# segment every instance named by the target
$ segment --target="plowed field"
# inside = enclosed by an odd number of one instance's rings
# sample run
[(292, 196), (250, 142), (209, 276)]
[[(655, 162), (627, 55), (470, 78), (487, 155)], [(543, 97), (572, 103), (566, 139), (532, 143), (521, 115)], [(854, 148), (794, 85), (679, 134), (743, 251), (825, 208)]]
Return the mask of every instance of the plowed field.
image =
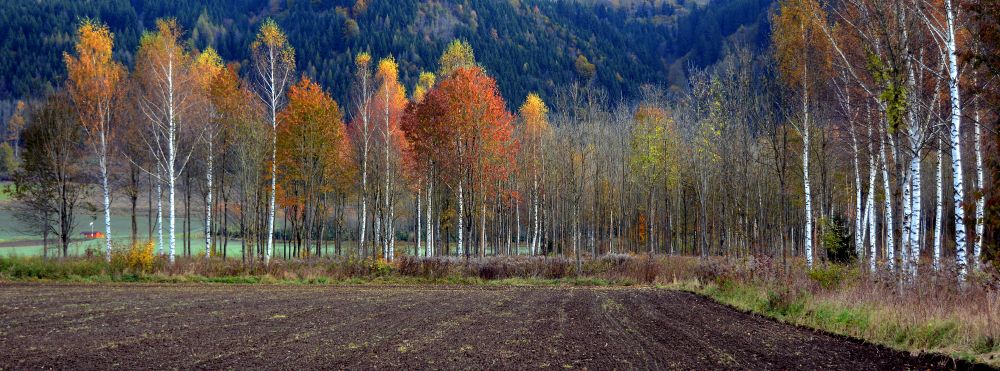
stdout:
[(910, 355), (790, 326), (743, 313), (692, 294), (652, 288), (593, 288), (389, 286), (187, 285), (128, 285), (0, 283), (0, 369), (142, 369), (189, 368), (286, 369), (340, 368), (359, 369), (535, 369), (539, 368), (638, 369), (920, 369), (948, 367), (947, 361)]

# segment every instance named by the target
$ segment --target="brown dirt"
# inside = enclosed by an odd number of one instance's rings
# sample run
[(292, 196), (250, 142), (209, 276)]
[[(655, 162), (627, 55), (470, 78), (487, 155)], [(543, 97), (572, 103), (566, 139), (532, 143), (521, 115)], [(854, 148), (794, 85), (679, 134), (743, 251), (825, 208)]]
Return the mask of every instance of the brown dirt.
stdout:
[(539, 368), (640, 369), (930, 369), (950, 367), (947, 360), (927, 356), (919, 357), (778, 323), (731, 309), (692, 294), (651, 288), (524, 288), (417, 286), (392, 287), (376, 286), (165, 285), (115, 285), (0, 283), (0, 369), (148, 369), (189, 368), (290, 369), (340, 368), (361, 369), (535, 369)]

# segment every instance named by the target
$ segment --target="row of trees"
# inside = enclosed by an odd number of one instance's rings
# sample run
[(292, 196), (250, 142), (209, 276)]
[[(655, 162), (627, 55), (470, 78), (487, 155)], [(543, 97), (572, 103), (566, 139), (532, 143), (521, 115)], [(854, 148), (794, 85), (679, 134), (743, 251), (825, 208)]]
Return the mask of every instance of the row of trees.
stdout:
[[(810, 165), (812, 136), (840, 132), (851, 163), (852, 194), (853, 243), (856, 255), (866, 257), (871, 270), (875, 270), (880, 253), (888, 269), (900, 269), (915, 278), (921, 258), (926, 256), (936, 270), (942, 265), (944, 244), (954, 244), (954, 261), (959, 279), (964, 280), (970, 263), (977, 269), (982, 261), (986, 221), (986, 183), (983, 148), (984, 122), (995, 120), (995, 112), (983, 104), (984, 97), (994, 93), (996, 79), (979, 61), (995, 52), (995, 47), (968, 34), (989, 25), (976, 18), (977, 11), (962, 11), (949, 0), (939, 2), (919, 0), (890, 2), (847, 0), (823, 5), (813, 0), (788, 0), (781, 3), (780, 14), (774, 17), (774, 47), (782, 81), (796, 96), (801, 107), (790, 117), (803, 141), (802, 162), (806, 220), (805, 241), (807, 258), (811, 262), (813, 212), (810, 182), (815, 171)], [(974, 125), (971, 135), (973, 164), (969, 178), (962, 159), (970, 153), (963, 150), (963, 123)], [(924, 168), (935, 167), (935, 196), (925, 197)], [(831, 205), (818, 216), (826, 219), (835, 215)], [(945, 187), (946, 169), (950, 170), (951, 186)], [(951, 192), (951, 206), (946, 209), (946, 192)], [(880, 192), (884, 203), (880, 206), (875, 203)], [(934, 211), (923, 206), (935, 204)], [(966, 219), (966, 210), (975, 215)], [(828, 155), (821, 147), (820, 157)]]
[[(240, 240), (244, 260), (267, 262), (276, 252), (287, 258), (332, 254), (392, 258), (398, 254), (430, 255), (561, 254), (576, 256), (643, 252), (676, 254), (802, 256), (810, 266), (817, 260), (864, 258), (868, 266), (916, 274), (922, 256), (938, 270), (945, 256), (954, 256), (960, 279), (966, 275), (966, 235), (974, 236), (972, 261), (977, 267), (988, 244), (988, 179), (982, 163), (997, 159), (982, 148), (983, 138), (995, 134), (995, 112), (980, 101), (993, 98), (995, 73), (972, 62), (997, 55), (985, 42), (955, 40), (948, 4), (845, 0), (822, 7), (811, 0), (786, 0), (774, 16), (774, 47), (770, 53), (732, 47), (717, 65), (689, 71), (687, 88), (666, 90), (646, 84), (634, 101), (615, 101), (593, 81), (598, 66), (578, 58), (576, 83), (556, 89), (550, 103), (531, 93), (514, 113), (467, 43), (455, 41), (441, 54), (436, 72), (424, 72), (409, 93), (400, 81), (397, 61), (359, 52), (353, 61), (350, 96), (344, 110), (321, 86), (296, 72), (295, 51), (274, 21), (264, 21), (252, 46), (253, 64), (248, 68), (224, 63), (211, 48), (200, 51), (186, 47), (176, 21), (164, 20), (142, 38), (133, 72), (111, 59), (112, 34), (95, 21), (82, 22), (76, 52), (67, 56), (67, 93), (53, 96), (30, 116), (16, 197), (31, 210), (53, 210), (42, 219), (70, 220), (77, 198), (44, 197), (52, 189), (89, 190), (79, 184), (99, 183), (108, 237), (112, 190), (128, 196), (136, 240), (136, 204), (143, 192), (156, 215), (147, 234), (171, 260), (176, 254), (177, 192), (183, 191), (186, 235), (190, 241), (192, 193), (200, 197), (206, 254), (226, 256), (230, 239)], [(87, 172), (75, 160), (62, 169), (46, 148), (89, 153), (99, 171)], [(79, 132), (56, 139), (33, 139), (32, 130), (65, 126)], [(924, 191), (924, 168), (935, 168), (936, 195)], [(975, 165), (973, 185), (962, 182), (968, 165)], [(974, 130), (962, 130), (962, 120), (974, 122)], [(975, 218), (964, 217), (965, 207), (974, 210)], [(274, 238), (286, 241), (280, 253)]]

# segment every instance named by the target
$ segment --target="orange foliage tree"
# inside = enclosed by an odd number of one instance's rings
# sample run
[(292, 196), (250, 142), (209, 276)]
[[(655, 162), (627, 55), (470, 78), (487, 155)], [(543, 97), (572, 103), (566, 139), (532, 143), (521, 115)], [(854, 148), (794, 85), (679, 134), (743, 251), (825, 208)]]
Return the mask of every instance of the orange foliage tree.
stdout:
[(85, 130), (92, 148), (97, 156), (101, 175), (105, 229), (105, 259), (110, 263), (111, 255), (111, 229), (108, 148), (112, 133), (110, 125), (113, 99), (125, 72), (123, 66), (112, 59), (113, 35), (105, 24), (85, 18), (77, 29), (79, 39), (75, 47), (75, 55), (67, 53), (64, 55), (68, 76), (67, 87), (75, 105), (75, 109)]
[(498, 191), (496, 184), (508, 177), (516, 147), (513, 137), (513, 117), (506, 109), (505, 103), (496, 86), (496, 81), (477, 66), (460, 66), (455, 69), (426, 95), (422, 101), (409, 109), (403, 127), (416, 163), (430, 165), (431, 178), (444, 180), (449, 188), (457, 191), (459, 244), (458, 254), (464, 253), (463, 230), (465, 226), (464, 219), (471, 217), (464, 209), (466, 188), (477, 187), (479, 196), (472, 201), (480, 204), (480, 254), (484, 253), (486, 196), (490, 193)]
[(311, 241), (316, 241), (316, 253), (320, 253), (321, 230), (328, 208), (324, 196), (334, 191), (339, 184), (336, 180), (345, 176), (347, 158), (344, 154), (347, 146), (341, 114), (337, 104), (319, 85), (304, 76), (300, 82), (290, 88), (288, 105), (280, 112), (277, 141), (278, 185), (278, 198), (281, 206), (285, 208), (291, 221), (297, 254), (306, 254)]

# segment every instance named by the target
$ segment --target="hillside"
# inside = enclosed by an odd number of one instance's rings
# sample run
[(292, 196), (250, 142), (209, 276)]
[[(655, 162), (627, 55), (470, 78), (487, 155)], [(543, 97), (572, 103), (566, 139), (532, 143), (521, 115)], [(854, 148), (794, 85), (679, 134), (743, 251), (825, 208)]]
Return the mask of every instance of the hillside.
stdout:
[(61, 55), (72, 46), (74, 26), (81, 17), (96, 17), (109, 24), (116, 37), (116, 56), (130, 66), (140, 36), (158, 17), (176, 17), (185, 28), (192, 47), (215, 46), (227, 60), (246, 60), (257, 22), (266, 17), (273, 17), (287, 30), (291, 43), (296, 47), (299, 71), (315, 78), (341, 102), (347, 93), (352, 54), (366, 49), (377, 56), (392, 54), (399, 60), (402, 80), (410, 87), (421, 70), (432, 69), (445, 45), (455, 37), (470, 41), (481, 64), (500, 81), (500, 88), (508, 101), (519, 102), (529, 91), (539, 91), (545, 98), (553, 88), (575, 80), (574, 62), (580, 53), (596, 65), (595, 83), (605, 87), (612, 98), (633, 96), (641, 83), (683, 83), (686, 65), (704, 66), (717, 60), (728, 41), (763, 46), (768, 38), (766, 23), (770, 0), (716, 0), (701, 6), (702, 1), (542, 1), (538, 0), (470, 1), (466, 0), (422, 1), (413, 0), (357, 2), (352, 0), (272, 1), (267, 5), (258, 0), (210, 0), (204, 1), (128, 0), (16, 0), (0, 3), (0, 28), (13, 35), (0, 40), (0, 101), (43, 95), (66, 75)]

